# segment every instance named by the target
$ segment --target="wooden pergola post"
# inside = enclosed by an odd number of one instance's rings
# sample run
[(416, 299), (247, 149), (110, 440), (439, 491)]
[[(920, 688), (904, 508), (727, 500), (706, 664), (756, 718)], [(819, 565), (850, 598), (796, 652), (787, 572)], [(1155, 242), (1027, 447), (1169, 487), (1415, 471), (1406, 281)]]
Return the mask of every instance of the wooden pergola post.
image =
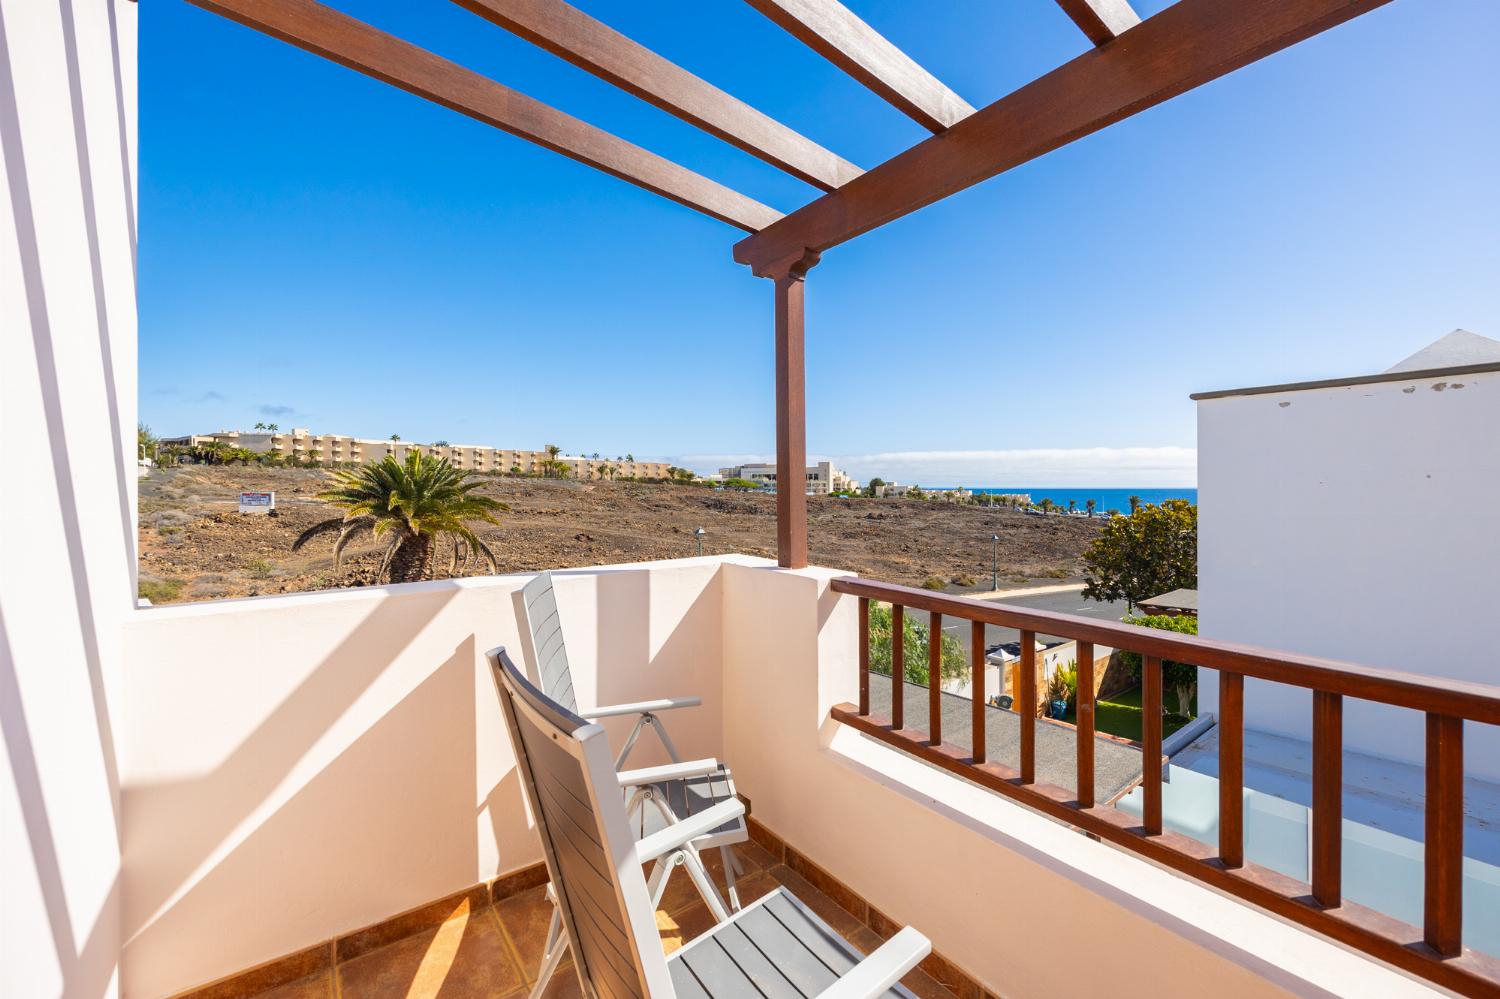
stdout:
[(819, 261), (817, 253), (803, 253), (778, 262), (758, 274), (773, 279), (775, 291), (775, 333), (777, 509), (777, 540), (778, 564), (785, 568), (802, 568), (808, 566), (807, 513), (805, 477), (806, 471), (806, 417), (804, 339), (804, 287), (806, 272)]

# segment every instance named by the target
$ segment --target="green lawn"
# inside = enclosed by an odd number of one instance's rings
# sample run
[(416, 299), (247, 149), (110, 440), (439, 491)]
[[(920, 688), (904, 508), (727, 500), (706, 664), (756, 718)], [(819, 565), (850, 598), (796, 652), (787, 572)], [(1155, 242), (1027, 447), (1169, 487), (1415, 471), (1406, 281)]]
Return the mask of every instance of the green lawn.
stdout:
[[(1096, 703), (1095, 724), (1097, 731), (1140, 742), (1142, 735), (1141, 688), (1137, 686), (1114, 695), (1108, 700), (1101, 700)], [(1190, 721), (1175, 714), (1169, 714), (1164, 717), (1163, 737), (1171, 735)], [(1169, 708), (1177, 702), (1175, 692), (1165, 692)], [(1070, 711), (1064, 720), (1076, 725), (1075, 712)], [(1197, 713), (1196, 691), (1191, 703), (1193, 715)]]

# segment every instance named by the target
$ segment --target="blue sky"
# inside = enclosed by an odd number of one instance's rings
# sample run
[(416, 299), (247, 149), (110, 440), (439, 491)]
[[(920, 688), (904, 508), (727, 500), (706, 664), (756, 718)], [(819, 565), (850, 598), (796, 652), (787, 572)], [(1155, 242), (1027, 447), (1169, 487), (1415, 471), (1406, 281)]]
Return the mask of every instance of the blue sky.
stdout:
[[(829, 252), (808, 279), (808, 449), (841, 460), (856, 474), (916, 481), (1043, 485), (1182, 485), (1194, 482), (1194, 391), (1379, 371), (1456, 326), (1500, 338), (1500, 61), (1493, 56), (1500, 6), (1491, 0), (1402, 0)], [(141, 418), (162, 434), (271, 422), (360, 435), (663, 457), (703, 469), (773, 451), (771, 286), (730, 259), (740, 231), (176, 0), (155, 0), (141, 8)], [(577, 0), (581, 8), (866, 168), (921, 140), (926, 132), (736, 0)], [(787, 211), (817, 192), (441, 0), (339, 0), (333, 5)], [(978, 107), (1085, 51), (1085, 39), (1052, 2), (850, 0), (851, 7)], [(1143, 15), (1165, 8), (1165, 0), (1136, 0)]]

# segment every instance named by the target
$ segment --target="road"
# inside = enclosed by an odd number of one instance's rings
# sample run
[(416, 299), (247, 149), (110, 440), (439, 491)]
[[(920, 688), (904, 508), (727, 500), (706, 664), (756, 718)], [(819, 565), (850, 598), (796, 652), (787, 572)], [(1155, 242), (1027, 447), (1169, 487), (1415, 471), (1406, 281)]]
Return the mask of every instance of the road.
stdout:
[[(1043, 592), (1023, 593), (986, 602), (1002, 603), (1102, 620), (1119, 621), (1127, 612), (1126, 602), (1099, 602), (1086, 599), (1081, 595), (1082, 583), (1068, 587), (1046, 587)], [(971, 632), (970, 622), (948, 618), (943, 623), (944, 631), (958, 640), (967, 654)], [(1019, 634), (1016, 629), (994, 626), (986, 626), (986, 647), (1019, 641)], [(926, 616), (922, 611), (912, 612), (913, 619), (923, 623)]]

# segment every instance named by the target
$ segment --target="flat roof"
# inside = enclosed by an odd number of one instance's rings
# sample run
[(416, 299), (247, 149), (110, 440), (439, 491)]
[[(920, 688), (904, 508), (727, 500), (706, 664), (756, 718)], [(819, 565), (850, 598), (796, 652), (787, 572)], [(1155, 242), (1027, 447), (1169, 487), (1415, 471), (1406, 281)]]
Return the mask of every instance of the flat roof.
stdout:
[(1151, 606), (1197, 610), (1198, 606), (1198, 591), (1194, 589), (1177, 589), (1166, 593), (1139, 601), (1139, 605), (1143, 607)]
[(1390, 371), (1350, 377), (1259, 386), (1194, 393), (1190, 395), (1190, 399), (1197, 401), (1239, 396), (1280, 393), (1388, 382), (1413, 381), (1432, 378), (1441, 378), (1480, 373), (1500, 372), (1500, 360), (1480, 363), (1400, 372)]

